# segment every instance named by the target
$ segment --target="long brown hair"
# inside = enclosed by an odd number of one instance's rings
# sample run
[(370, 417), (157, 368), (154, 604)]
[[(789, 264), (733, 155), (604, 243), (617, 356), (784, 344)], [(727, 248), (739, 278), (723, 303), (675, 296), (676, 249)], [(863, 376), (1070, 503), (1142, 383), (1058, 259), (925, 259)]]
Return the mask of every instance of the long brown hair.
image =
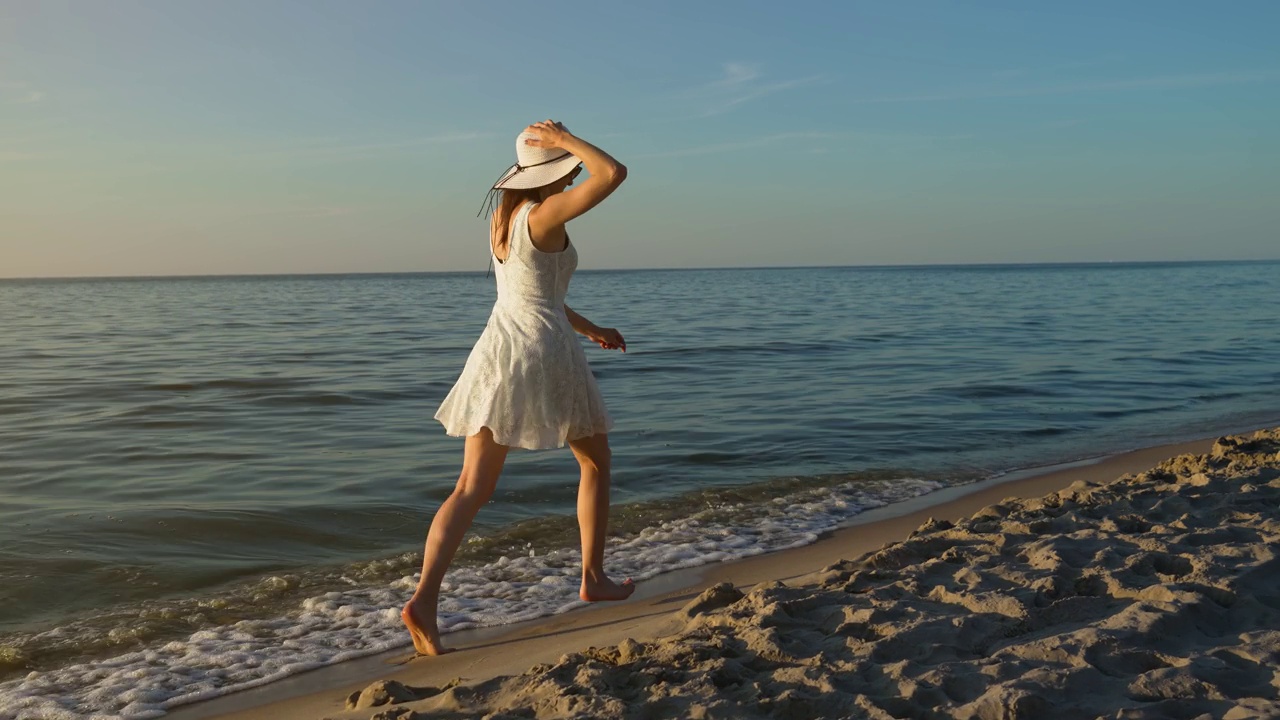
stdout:
[(493, 251), (501, 246), (497, 240), (507, 243), (509, 236), (510, 224), (516, 210), (527, 202), (538, 202), (541, 198), (541, 188), (531, 189), (501, 189), (501, 197), (494, 211), (491, 225), (490, 246)]

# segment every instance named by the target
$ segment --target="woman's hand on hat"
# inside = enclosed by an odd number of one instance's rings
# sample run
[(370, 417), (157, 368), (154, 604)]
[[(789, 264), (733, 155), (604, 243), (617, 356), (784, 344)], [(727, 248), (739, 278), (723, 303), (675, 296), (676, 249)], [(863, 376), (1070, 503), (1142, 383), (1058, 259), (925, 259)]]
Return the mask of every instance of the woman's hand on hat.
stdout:
[(552, 149), (558, 148), (569, 131), (560, 123), (549, 119), (535, 123), (526, 128), (526, 132), (533, 133), (539, 137), (535, 138), (527, 138), (524, 143), (531, 146)]

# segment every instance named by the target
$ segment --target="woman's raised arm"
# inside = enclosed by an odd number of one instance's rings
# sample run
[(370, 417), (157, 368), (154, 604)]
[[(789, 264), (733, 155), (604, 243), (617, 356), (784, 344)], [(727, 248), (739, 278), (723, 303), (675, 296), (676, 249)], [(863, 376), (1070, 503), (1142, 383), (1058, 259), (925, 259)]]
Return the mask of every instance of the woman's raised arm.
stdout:
[(562, 149), (581, 159), (589, 175), (587, 180), (575, 187), (549, 197), (536, 207), (530, 216), (530, 221), (542, 234), (585, 213), (608, 197), (626, 179), (627, 168), (602, 150), (588, 142), (571, 134), (560, 123), (548, 120), (531, 125), (526, 131), (538, 135), (538, 139), (527, 139), (526, 143), (537, 147)]

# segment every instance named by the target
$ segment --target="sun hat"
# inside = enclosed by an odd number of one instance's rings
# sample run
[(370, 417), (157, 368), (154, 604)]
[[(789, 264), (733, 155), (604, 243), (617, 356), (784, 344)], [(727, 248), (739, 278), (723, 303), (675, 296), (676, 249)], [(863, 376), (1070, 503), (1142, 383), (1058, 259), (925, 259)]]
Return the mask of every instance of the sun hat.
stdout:
[(537, 139), (539, 135), (524, 130), (516, 138), (516, 163), (506, 169), (496, 182), (492, 186), (478, 215), (482, 215), (497, 191), (507, 189), (530, 189), (542, 187), (562, 178), (569, 173), (582, 161), (572, 154), (560, 148), (547, 148), (531, 146), (525, 143), (525, 139)]
[(531, 146), (524, 143), (528, 139), (537, 139), (539, 135), (525, 130), (516, 137), (516, 148), (517, 162), (508, 168), (501, 178), (492, 186), (496, 189), (529, 189), (541, 187), (557, 180), (568, 174), (582, 160), (560, 148), (547, 148)]

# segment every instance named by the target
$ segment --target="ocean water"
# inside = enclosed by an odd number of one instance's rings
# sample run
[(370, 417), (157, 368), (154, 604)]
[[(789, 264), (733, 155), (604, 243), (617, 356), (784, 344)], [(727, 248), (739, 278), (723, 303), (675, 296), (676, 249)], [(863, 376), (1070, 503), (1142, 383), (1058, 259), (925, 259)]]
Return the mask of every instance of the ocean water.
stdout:
[[(494, 299), (493, 278), (456, 274), (0, 281), (5, 334), (0, 344), (0, 718), (157, 717), (174, 705), (272, 681), (295, 672), (408, 644), (397, 610), (411, 591), (429, 518), (458, 476), (462, 441), (445, 436), (431, 416), (461, 369)], [(618, 327), (629, 341), (627, 354), (587, 349), (615, 420), (611, 571), (643, 580), (666, 571), (804, 544), (868, 508), (1021, 468), (1277, 422), (1280, 410), (1280, 262), (581, 272), (573, 280), (569, 304), (598, 324)], [(527, 619), (577, 608), (576, 465), (568, 451), (513, 452), (497, 493), (446, 581), (441, 625), (449, 630)]]

